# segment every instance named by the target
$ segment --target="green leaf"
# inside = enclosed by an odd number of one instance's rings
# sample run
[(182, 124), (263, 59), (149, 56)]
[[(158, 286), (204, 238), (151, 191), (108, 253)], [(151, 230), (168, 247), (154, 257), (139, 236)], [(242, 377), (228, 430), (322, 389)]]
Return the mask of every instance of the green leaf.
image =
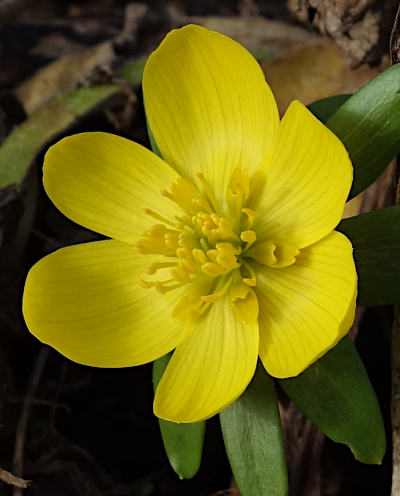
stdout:
[[(201, 460), (206, 422), (180, 424), (160, 419), (159, 423), (164, 446), (171, 465), (175, 472), (182, 478), (192, 478), (197, 472), (200, 466)], [(155, 390), (169, 362), (171, 353), (155, 361), (153, 365), (153, 381)], [(153, 152), (160, 157), (162, 157), (147, 121), (147, 128), (150, 142)]]
[(235, 480), (243, 496), (286, 496), (288, 492), (288, 484), (281, 425), (277, 399), (273, 382), (259, 362), (255, 376), (247, 389), (240, 398), (220, 413), (221, 426), (227, 453)]
[(142, 81), (144, 68), (148, 58), (143, 58), (136, 61), (127, 64), (121, 69), (119, 74), (121, 78), (127, 81), (131, 86), (136, 87), (140, 85)]
[(333, 441), (346, 444), (351, 450), (357, 460), (370, 464), (380, 464), (384, 455), (386, 447), (385, 433), (381, 414), (375, 394), (361, 360), (350, 338), (346, 336), (331, 350), (297, 377), (278, 381), (280, 385), (304, 414), (308, 417)]
[[(180, 424), (160, 419), (159, 424), (164, 445), (170, 464), (179, 477), (188, 479), (193, 477), (197, 472), (200, 466), (201, 461), (206, 421), (195, 423)], [(169, 354), (155, 361), (153, 365), (153, 378), (154, 390), (156, 390), (158, 384), (168, 364), (171, 355)]]
[[(9, 135), (0, 148), (0, 188), (19, 183), (24, 177), (34, 158), (49, 141), (59, 135), (76, 122), (79, 118), (93, 110), (98, 106), (107, 103), (108, 99), (120, 92), (121, 88), (116, 85), (105, 85), (88, 88), (83, 88), (56, 96), (32, 112), (26, 120)], [(145, 60), (143, 59), (131, 63), (122, 68), (120, 74), (130, 85), (137, 87), (141, 83)]]
[(326, 123), (331, 116), (337, 111), (340, 106), (348, 100), (352, 96), (349, 94), (342, 94), (330, 97), (324, 98), (316, 101), (308, 105), (308, 108), (321, 122)]
[(354, 255), (358, 276), (358, 304), (363, 305), (395, 304), (400, 302), (399, 282), (400, 278), (400, 264), (398, 253), (400, 246), (400, 205), (394, 206), (342, 220), (336, 229), (346, 235), (352, 242), (354, 249)]
[[(159, 423), (164, 446), (171, 465), (175, 472), (182, 478), (192, 478), (197, 472), (200, 466), (201, 460), (206, 422), (180, 424), (160, 419)], [(155, 390), (170, 360), (171, 353), (155, 361), (153, 365), (153, 381)], [(162, 157), (147, 121), (147, 128), (150, 142), (153, 152), (160, 157)]]
[(11, 133), (0, 148), (0, 187), (6, 187), (20, 182), (25, 175), (32, 161), (46, 143), (70, 126), (80, 117), (118, 92), (119, 88), (113, 85), (106, 85), (86, 89), (84, 88), (54, 98), (34, 112), (18, 127)]
[(350, 97), (327, 121), (327, 126), (341, 139), (349, 153), (354, 166), (354, 179), (349, 198), (354, 197), (372, 183), (382, 172), (387, 165), (400, 152), (400, 63), (390, 67), (373, 79)]

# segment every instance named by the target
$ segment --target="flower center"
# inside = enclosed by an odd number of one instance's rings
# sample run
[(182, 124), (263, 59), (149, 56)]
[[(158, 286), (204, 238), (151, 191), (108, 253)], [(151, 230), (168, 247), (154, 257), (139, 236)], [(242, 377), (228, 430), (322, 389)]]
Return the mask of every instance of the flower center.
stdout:
[(269, 241), (257, 243), (257, 234), (251, 229), (256, 212), (244, 206), (250, 192), (248, 173), (239, 167), (233, 172), (227, 192), (225, 213), (221, 208), (204, 176), (198, 173), (200, 188), (195, 187), (192, 183), (180, 176), (171, 186), (170, 191), (161, 191), (162, 195), (178, 205), (182, 213), (174, 219), (167, 219), (150, 209), (145, 209), (145, 214), (157, 221), (142, 236), (135, 246), (142, 255), (162, 255), (162, 260), (150, 263), (146, 268), (147, 277), (138, 282), (145, 288), (153, 288), (163, 293), (185, 286), (182, 298), (172, 312), (173, 317), (179, 320), (199, 317), (214, 303), (227, 295), (233, 305), (236, 315), (243, 321), (248, 321), (258, 317), (258, 303), (253, 288), (256, 284), (256, 275), (252, 265), (256, 262), (278, 268), (293, 264), (299, 252), (295, 246)]

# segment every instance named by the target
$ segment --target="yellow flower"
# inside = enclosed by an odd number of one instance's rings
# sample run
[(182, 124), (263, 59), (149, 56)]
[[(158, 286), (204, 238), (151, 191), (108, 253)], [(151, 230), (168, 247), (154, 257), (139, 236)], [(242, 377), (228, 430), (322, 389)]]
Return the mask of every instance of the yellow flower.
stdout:
[(333, 230), (340, 220), (352, 180), (352, 165), (341, 142), (298, 101), (292, 103), (280, 123), (277, 108), (259, 65), (243, 47), (223, 35), (192, 25), (171, 32), (148, 60), (142, 81), (147, 119), (164, 160), (134, 142), (107, 133), (85, 133), (67, 137), (49, 149), (44, 162), (44, 186), (49, 197), (64, 214), (77, 223), (113, 239), (62, 248), (39, 261), (28, 274), (23, 301), (23, 313), (30, 332), (74, 361), (97, 367), (126, 367), (150, 362), (176, 349), (157, 390), (153, 409), (159, 417), (178, 422), (200, 421), (222, 410), (245, 390), (255, 371), (258, 355), (270, 375), (282, 378), (297, 375), (344, 337), (353, 321), (357, 283), (351, 243), (345, 236)]

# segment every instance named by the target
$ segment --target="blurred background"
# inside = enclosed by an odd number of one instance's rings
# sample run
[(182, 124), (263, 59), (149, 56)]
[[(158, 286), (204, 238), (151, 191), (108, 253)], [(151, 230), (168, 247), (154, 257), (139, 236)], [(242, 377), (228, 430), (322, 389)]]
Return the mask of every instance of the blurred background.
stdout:
[[(65, 219), (45, 196), (41, 183), (41, 168), (44, 150), (61, 137), (81, 131), (106, 131), (116, 133), (148, 146), (140, 83), (145, 58), (171, 29), (192, 22), (227, 34), (246, 46), (257, 57), (275, 94), (281, 114), (294, 97), (306, 104), (336, 94), (353, 92), (391, 64), (389, 48), (398, 2), (391, 0), (262, 0), (184, 0), (129, 2), (117, 0), (0, 0), (0, 495), (25, 496), (239, 496), (225, 454), (217, 417), (208, 421), (201, 470), (191, 481), (180, 481), (169, 466), (160, 437), (157, 419), (153, 417), (151, 365), (120, 370), (93, 369), (70, 362), (53, 350), (42, 346), (27, 330), (21, 317), (21, 295), (28, 268), (44, 255), (64, 245), (96, 239), (94, 234)], [(392, 311), (389, 307), (359, 308), (352, 333), (377, 393), (385, 419), (388, 437), (388, 452), (382, 466), (365, 466), (355, 461), (347, 448), (328, 441), (279, 391), (292, 496), (385, 496), (390, 494), (391, 467), (390, 442), (390, 339)], [(375, 184), (348, 206), (346, 216), (379, 208), (394, 202), (394, 167), (392, 163)], [(24, 489), (26, 478), (32, 482)]]

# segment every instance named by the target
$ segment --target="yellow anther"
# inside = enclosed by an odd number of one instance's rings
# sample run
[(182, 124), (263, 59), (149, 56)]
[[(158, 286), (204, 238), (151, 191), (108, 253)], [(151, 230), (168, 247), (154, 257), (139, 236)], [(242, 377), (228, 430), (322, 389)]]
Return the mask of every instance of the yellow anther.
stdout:
[(208, 259), (206, 254), (203, 250), (199, 249), (193, 249), (192, 252), (193, 258), (201, 264), (204, 264), (208, 262)]
[(186, 246), (182, 247), (178, 247), (175, 252), (177, 257), (180, 258), (187, 259), (192, 258), (192, 256), (191, 249)]
[[(182, 283), (178, 282), (177, 284), (176, 281), (177, 280), (172, 279), (171, 280), (165, 281), (156, 281), (154, 285), (157, 291), (163, 294), (178, 288), (182, 286)], [(165, 286), (166, 283), (169, 283), (172, 282), (176, 283), (168, 286)]]
[(158, 224), (152, 226), (149, 230), (144, 233), (139, 241), (135, 243), (135, 246), (138, 251), (143, 254), (162, 254), (167, 256), (171, 256), (175, 255), (175, 249), (167, 246), (165, 241), (165, 237), (168, 233), (172, 233), (176, 232), (169, 229), (162, 224)]
[(195, 265), (191, 260), (186, 259), (179, 261), (179, 265), (187, 271), (187, 272), (192, 273), (196, 273), (197, 271), (197, 269)]
[(179, 245), (183, 247), (194, 248), (198, 246), (198, 239), (195, 234), (189, 233), (184, 231), (179, 234), (179, 239), (178, 241)]
[(146, 268), (146, 273), (150, 275), (152, 275), (156, 273), (159, 269), (166, 268), (174, 267), (178, 264), (175, 262), (156, 262), (149, 264)]
[(218, 225), (220, 221), (220, 217), (215, 213), (214, 213), (210, 215), (210, 217), (216, 227)]
[(176, 181), (172, 183), (171, 188), (171, 192), (165, 190), (161, 191), (161, 194), (175, 203), (185, 212), (190, 215), (192, 215), (196, 212), (196, 208), (193, 205), (193, 199), (201, 196), (197, 188), (189, 181), (181, 177), (179, 177)]
[[(145, 232), (136, 244), (138, 250), (144, 254), (160, 254), (171, 258), (149, 264), (146, 269), (147, 274), (154, 275), (161, 269), (169, 269), (171, 279), (150, 281), (146, 280), (138, 281), (143, 288), (154, 288), (159, 292), (164, 293), (186, 285), (187, 291), (172, 311), (173, 317), (180, 321), (196, 318), (206, 312), (210, 305), (220, 300), (227, 292), (233, 283), (237, 285), (236, 293), (231, 294), (231, 301), (240, 321), (250, 321), (258, 309), (257, 298), (251, 288), (256, 285), (256, 277), (247, 259), (251, 252), (255, 259), (259, 255), (266, 258), (266, 247), (256, 243), (257, 239), (256, 234), (251, 228), (255, 214), (253, 210), (242, 207), (244, 200), (248, 197), (250, 188), (248, 175), (246, 171), (237, 166), (230, 179), (227, 196), (227, 217), (221, 217), (212, 189), (205, 179), (203, 173), (197, 176), (203, 188), (197, 189), (191, 182), (179, 177), (168, 191), (162, 191), (162, 195), (177, 204), (183, 211), (182, 215), (177, 215), (171, 220), (150, 209), (145, 209), (145, 213), (161, 222), (152, 226)], [(270, 257), (269, 262), (278, 267), (287, 260), (291, 252), (286, 246), (270, 243), (267, 252)], [(241, 216), (241, 212), (247, 216), (248, 221)]]
[(225, 269), (231, 270), (239, 266), (237, 262), (236, 255), (237, 251), (232, 244), (228, 243), (216, 243), (217, 254), (216, 261), (220, 265)]
[(207, 255), (210, 260), (214, 262), (217, 262), (217, 258), (218, 254), (219, 253), (217, 249), (211, 249), (207, 251)]
[(175, 250), (178, 248), (178, 232), (167, 232), (164, 236), (165, 247)]
[(200, 244), (203, 250), (206, 252), (210, 249), (210, 247), (207, 241), (203, 238), (200, 239)]
[(208, 262), (204, 264), (203, 264), (201, 268), (204, 273), (210, 277), (214, 278), (222, 275), (228, 272), (220, 265), (216, 263), (212, 262)]
[(158, 291), (161, 293), (165, 293), (172, 290), (182, 286), (182, 283), (175, 284), (167, 286), (165, 285), (171, 283), (176, 283), (176, 279), (170, 279), (162, 281), (147, 281), (142, 279), (137, 282), (144, 288), (149, 289), (153, 287)]
[(224, 218), (220, 218), (218, 223), (218, 227), (217, 231), (219, 239), (237, 238), (237, 236), (233, 231), (233, 226), (231, 222), (228, 219)]
[(156, 212), (148, 208), (144, 208), (144, 213), (164, 223), (173, 227), (177, 226), (176, 225), (176, 223), (162, 216)]

